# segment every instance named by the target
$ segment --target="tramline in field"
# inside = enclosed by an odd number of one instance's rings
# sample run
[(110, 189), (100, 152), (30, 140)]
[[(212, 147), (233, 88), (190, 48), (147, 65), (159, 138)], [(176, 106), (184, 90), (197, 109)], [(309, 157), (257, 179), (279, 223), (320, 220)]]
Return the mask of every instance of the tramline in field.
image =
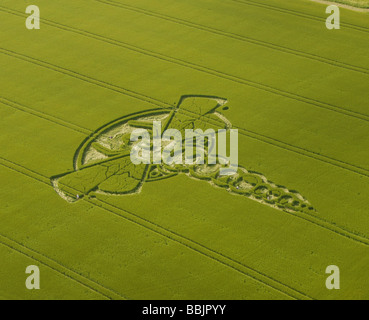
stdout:
[[(368, 299), (369, 277), (368, 187), (369, 169), (369, 23), (366, 1), (259, 0), (87, 0), (39, 1), (25, 4), (21, 1), (3, 0), (0, 5), (0, 123), (0, 173), (2, 181), (0, 196), (0, 299), (153, 299), (157, 300), (350, 299)], [(231, 132), (237, 133), (237, 153), (227, 149), (232, 145)], [(220, 173), (233, 163), (236, 170), (226, 175)], [(27, 10), (28, 5), (37, 6), (38, 10)], [(358, 11), (351, 10), (354, 5), (362, 8)]]

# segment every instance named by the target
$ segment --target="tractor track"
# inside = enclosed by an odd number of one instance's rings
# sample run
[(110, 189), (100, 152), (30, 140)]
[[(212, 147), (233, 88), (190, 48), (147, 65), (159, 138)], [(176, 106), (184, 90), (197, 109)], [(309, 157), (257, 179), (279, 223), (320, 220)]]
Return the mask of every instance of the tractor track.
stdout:
[[(50, 258), (45, 255), (27, 247), (24, 245), (16, 241), (11, 239), (4, 235), (0, 234), (0, 243), (9, 248), (40, 263), (45, 266), (73, 281), (74, 281), (96, 293), (110, 300), (122, 299), (127, 300), (127, 298), (116, 292), (110, 289), (91, 279), (86, 277), (81, 274)], [(1, 160), (0, 164), (12, 170), (37, 180), (38, 181), (50, 185), (41, 179), (36, 177), (33, 171), (30, 176), (12, 167), (15, 164), (9, 165), (4, 164), (3, 158), (0, 158)]]
[(86, 76), (74, 71), (54, 65), (44, 61), (26, 56), (6, 49), (0, 48), (0, 53), (17, 59), (25, 61), (56, 72), (87, 82), (109, 90), (118, 93), (125, 95), (150, 104), (158, 104), (161, 106), (165, 105), (172, 107), (174, 106), (159, 100), (150, 100), (149, 97), (131, 90), (120, 87), (101, 80), (98, 80), (88, 76)]
[[(303, 149), (294, 146), (286, 148), (284, 142), (279, 142), (279, 145), (273, 142), (275, 139), (254, 133), (242, 128), (233, 127), (240, 130), (240, 134), (258, 141), (269, 144), (273, 146), (311, 158), (315, 160), (318, 160), (339, 168), (367, 177), (369, 177), (369, 170), (358, 167), (361, 171), (352, 169), (341, 164), (341, 161), (330, 158), (326, 158), (325, 156), (321, 156), (310, 151), (301, 152)], [(346, 229), (333, 224), (330, 222), (317, 216), (300, 213), (293, 213), (282, 211), (286, 213), (310, 222), (316, 225), (352, 240), (365, 245), (369, 245), (369, 238), (361, 234), (360, 235)], [(197, 113), (184, 109), (180, 109), (180, 112), (190, 117), (190, 115), (198, 115)], [(208, 123), (217, 125), (224, 124), (206, 116), (206, 120)], [(25, 106), (16, 109), (23, 111), (22, 109), (30, 109), (30, 108)], [(37, 116), (37, 112), (28, 112), (32, 115)], [(17, 104), (13, 100), (10, 108)], [(49, 118), (42, 117), (43, 120), (51, 121)], [(67, 121), (63, 120), (63, 127), (66, 126)], [(93, 133), (91, 129), (87, 135), (88, 137)], [(327, 159), (333, 159), (328, 161)]]
[[(369, 170), (349, 163), (302, 148), (249, 130), (241, 127), (234, 126), (234, 128), (239, 129), (241, 134), (249, 138), (263, 142), (288, 151), (314, 159), (348, 171), (357, 174), (369, 177)], [(0, 102), (6, 105), (28, 113), (63, 126), (68, 121), (49, 116), (42, 116), (39, 112), (27, 107), (18, 104), (8, 99), (0, 97)], [(121, 90), (110, 89), (118, 86), (109, 84), (109, 86), (105, 85), (101, 85), (101, 81), (79, 74), (77, 78), (74, 71), (65, 72), (62, 70), (56, 69), (60, 67), (53, 66), (53, 68), (39, 64), (44, 67), (54, 71), (60, 72), (64, 74), (102, 87), (119, 93), (125, 95), (124, 88), (118, 87)], [(175, 108), (170, 104), (144, 95), (140, 96), (137, 92), (135, 98), (140, 100), (162, 108)], [(85, 128), (81, 128), (84, 132), (79, 132), (88, 135), (94, 131)], [(71, 124), (70, 129), (75, 130), (76, 125)], [(194, 114), (197, 114), (187, 110), (184, 111)], [(0, 47), (0, 53), (3, 51)], [(37, 62), (28, 61), (37, 64)], [(96, 81), (87, 80), (92, 79)], [(147, 100), (148, 97), (151, 100)]]
[[(312, 223), (320, 227), (344, 237), (357, 242), (364, 245), (369, 245), (369, 238), (361, 234), (357, 234), (342, 227), (335, 225), (328, 221), (324, 219), (317, 216), (301, 213), (294, 213), (283, 211), (281, 211), (285, 213)], [(253, 136), (243, 132), (243, 130), (248, 131), (247, 129), (238, 128), (241, 132), (241, 134), (253, 139), (284, 149), (284, 148), (274, 144), (274, 143), (267, 140), (263, 140), (258, 137)], [(194, 112), (190, 111), (186, 109), (180, 109), (181, 113), (191, 117), (190, 114), (198, 116), (198, 114)], [(206, 121), (211, 124), (216, 125), (222, 124), (219, 120), (219, 122), (206, 116)], [(367, 171), (367, 175), (358, 171), (355, 173), (369, 177), (369, 172), (365, 169), (361, 169)], [(320, 158), (302, 154), (313, 159), (323, 161)], [(326, 162), (332, 165), (336, 166), (338, 165), (331, 162)], [(346, 170), (353, 171), (346, 168), (339, 166), (341, 168)], [(301, 154), (300, 152), (296, 151), (296, 153)], [(30, 113), (31, 115), (35, 115), (34, 113)], [(37, 175), (39, 173), (33, 172)], [(89, 135), (93, 134), (92, 131)], [(67, 122), (64, 119), (63, 122)], [(50, 120), (45, 118), (44, 118), (46, 120)], [(293, 148), (298, 148), (297, 146)], [(287, 151), (292, 151), (291, 149)], [(12, 103), (15, 104), (15, 102)]]
[[(287, 14), (303, 18), (321, 22), (325, 22), (326, 18), (302, 12), (295, 10), (284, 8), (264, 3), (260, 3), (256, 1), (248, 0), (228, 0), (230, 1), (238, 3), (243, 5), (247, 5), (261, 8), (270, 10)], [(356, 25), (354, 24), (341, 22), (341, 26), (343, 26), (350, 29), (367, 33), (369, 33), (369, 28), (362, 26)]]
[[(93, 200), (83, 199), (89, 203), (111, 213), (150, 230), (155, 233), (167, 238), (222, 264), (288, 296), (297, 299), (313, 299), (307, 295), (235, 260), (202, 245), (126, 210), (99, 199)], [(86, 36), (160, 59), (225, 79), (319, 107), (369, 122), (369, 115), (359, 113), (340, 107), (285, 91), (209, 68), (129, 45), (117, 40), (111, 39), (82, 30), (76, 29), (48, 20), (46, 23), (54, 27)], [(94, 281), (85, 277), (40, 253), (0, 234), (0, 242), (5, 246), (37, 261), (51, 269), (110, 299), (121, 298), (126, 298)], [(40, 66), (142, 101), (157, 106), (158, 104), (163, 108), (173, 108), (173, 105), (122, 87), (84, 75), (74, 71), (64, 68), (2, 48), (0, 48), (0, 53), (32, 63)], [(170, 17), (170, 21), (216, 34), (296, 55), (353, 71), (369, 74), (369, 70), (333, 60), (254, 39), (196, 24), (180, 19)], [(286, 143), (245, 129), (234, 127), (240, 130), (243, 135), (298, 154), (303, 155), (364, 176), (369, 177), (369, 170), (295, 146)], [(42, 113), (0, 96), (0, 102), (3, 104), (86, 135), (90, 135), (93, 131), (53, 116)], [(307, 215), (303, 217), (298, 214), (291, 214), (361, 244), (369, 245), (369, 240), (338, 227), (322, 219)], [(5, 167), (52, 187), (49, 178), (4, 158), (0, 157), (0, 164)], [(256, 6), (291, 14), (318, 19), (320, 21), (320, 17), (300, 13), (295, 11), (257, 3), (252, 1), (229, 0), (246, 4), (251, 3)], [(349, 24), (343, 24), (344, 26), (369, 33), (369, 29)], [(0, 11), (15, 14), (14, 10), (0, 6)], [(108, 4), (114, 1), (93, 0)], [(154, 16), (164, 19), (164, 15), (153, 14)], [(316, 223), (313, 219), (320, 219), (321, 223)], [(184, 112), (197, 114), (188, 110), (184, 110)], [(367, 172), (365, 175), (360, 170)], [(20, 16), (18, 11), (16, 15)]]
[[(163, 227), (128, 211), (115, 206), (99, 199), (93, 200), (83, 198), (83, 200), (112, 214), (136, 224), (188, 248), (208, 258), (224, 265), (246, 276), (291, 298), (299, 300), (302, 299), (314, 299), (295, 289), (256, 270), (242, 264), (228, 257), (180, 235)], [(45, 184), (52, 188), (49, 178), (44, 176), (41, 174), (27, 168), (19, 165), (0, 156), (0, 164), (12, 170), (36, 180)]]
[(80, 133), (84, 135), (88, 135), (92, 133), (92, 130), (87, 129), (83, 127), (64, 120), (51, 115), (45, 114), (47, 113), (37, 111), (31, 108), (8, 99), (0, 96), (0, 103), (7, 106), (18, 110), (48, 121), (53, 122), (51, 123), (56, 124), (72, 130), (76, 132)]
[(232, 39), (248, 43), (281, 52), (316, 61), (340, 68), (365, 74), (369, 74), (369, 69), (364, 67), (357, 66), (342, 62), (331, 58), (327, 58), (322, 56), (294, 49), (254, 38), (218, 29), (186, 20), (152, 11), (134, 6), (125, 4), (119, 2), (108, 0), (91, 0), (108, 5), (143, 14), (149, 16), (164, 20), (181, 25), (183, 25), (195, 29), (206, 32)]
[[(43, 19), (44, 23), (60, 29), (76, 33), (100, 41), (124, 48), (125, 49), (160, 60), (194, 70), (249, 87), (310, 105), (364, 121), (369, 122), (369, 115), (354, 111), (349, 109), (324, 102), (280, 89), (251, 80), (232, 75), (227, 73), (172, 57), (168, 56), (135, 46), (124, 42), (109, 38), (86, 31), (74, 28), (45, 19)], [(29, 62), (36, 64), (47, 64), (54, 68), (58, 68), (60, 72), (73, 72), (78, 77), (82, 77), (84, 81), (96, 81), (103, 85), (108, 86), (112, 90), (118, 92), (123, 88), (112, 85), (104, 81), (98, 80), (61, 67), (56, 66), (42, 60), (30, 57), (4, 48), (0, 48), (0, 53), (6, 54), (20, 59), (22, 58)], [(24, 17), (24, 15), (4, 7), (0, 6), (0, 11), (5, 12)], [(133, 97), (137, 97), (137, 92), (127, 89), (123, 89), (127, 95), (131, 95)], [(157, 102), (163, 103), (162, 100)]]

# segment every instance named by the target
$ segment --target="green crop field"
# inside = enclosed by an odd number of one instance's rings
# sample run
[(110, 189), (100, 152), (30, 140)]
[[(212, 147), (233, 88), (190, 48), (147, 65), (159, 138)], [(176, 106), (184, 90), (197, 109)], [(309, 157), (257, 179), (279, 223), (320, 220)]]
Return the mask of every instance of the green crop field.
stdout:
[[(341, 9), (340, 29), (328, 30), (326, 26), (326, 5), (308, 0), (107, 0), (21, 1), (1, 0), (0, 5), (0, 177), (0, 299), (235, 299), (369, 299), (369, 13)], [(128, 161), (124, 142), (133, 127), (145, 126), (159, 119), (167, 119), (168, 126), (183, 131), (191, 126), (202, 129), (238, 129), (238, 171), (234, 178), (222, 178), (217, 167), (134, 165)], [(33, 4), (40, 8), (40, 29), (26, 29), (26, 6)], [(332, 265), (340, 268), (340, 290), (328, 290), (326, 268)], [(39, 266), (40, 290), (28, 290), (26, 268), (31, 265)]]
[(351, 6), (361, 8), (369, 8), (369, 1), (367, 0), (333, 0), (331, 1), (335, 2)]

